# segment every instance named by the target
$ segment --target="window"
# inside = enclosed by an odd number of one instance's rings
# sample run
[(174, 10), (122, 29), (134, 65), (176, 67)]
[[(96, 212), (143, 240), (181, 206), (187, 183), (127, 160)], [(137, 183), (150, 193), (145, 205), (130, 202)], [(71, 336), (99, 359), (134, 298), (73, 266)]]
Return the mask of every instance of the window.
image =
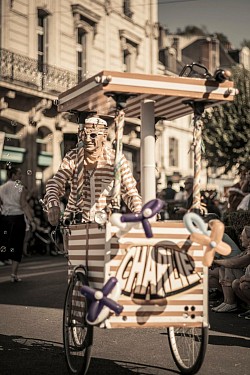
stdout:
[(36, 142), (37, 144), (37, 166), (42, 168), (46, 168), (52, 165), (53, 155), (53, 135), (50, 130), (50, 129), (45, 126), (43, 126), (38, 129), (37, 134)]
[(125, 72), (129, 72), (133, 71), (135, 64), (135, 54), (136, 52), (131, 46), (124, 50), (123, 51), (123, 71)]
[(88, 68), (88, 60), (90, 62), (91, 56), (89, 56), (91, 53), (91, 49), (93, 41), (97, 32), (97, 26), (101, 18), (101, 16), (90, 9), (80, 4), (72, 4), (71, 6), (74, 20), (74, 24), (76, 36), (76, 62), (78, 79), (78, 83), (86, 79), (86, 76)]
[(178, 161), (178, 140), (175, 138), (169, 138), (169, 166), (172, 167), (178, 167), (179, 162)]
[(128, 17), (128, 18), (132, 18), (133, 14), (133, 12), (131, 10), (131, 0), (124, 0), (123, 3), (123, 9), (124, 15)]
[(38, 71), (43, 72), (44, 70), (44, 66), (47, 62), (48, 56), (48, 39), (47, 41), (48, 35), (48, 18), (47, 18), (49, 13), (42, 9), (38, 9), (38, 16), (37, 21), (38, 25), (37, 30), (37, 40), (38, 52), (37, 50), (38, 56)]
[(131, 72), (135, 70), (136, 68), (136, 62), (137, 56), (139, 52), (139, 45), (141, 42), (141, 38), (127, 30), (119, 30), (119, 32), (121, 43), (122, 56), (123, 70), (125, 72)]
[(77, 54), (77, 68), (78, 84), (86, 78), (87, 70), (87, 33), (81, 28), (77, 30), (77, 48), (76, 46)]

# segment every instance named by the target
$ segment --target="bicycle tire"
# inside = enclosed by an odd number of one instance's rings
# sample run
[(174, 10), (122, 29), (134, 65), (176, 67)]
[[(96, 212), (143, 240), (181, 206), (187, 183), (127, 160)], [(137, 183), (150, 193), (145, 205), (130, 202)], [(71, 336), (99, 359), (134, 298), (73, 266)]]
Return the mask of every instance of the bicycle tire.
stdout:
[(202, 366), (206, 352), (207, 345), (208, 341), (208, 327), (168, 327), (168, 339), (172, 356), (176, 365), (182, 374), (196, 374)]
[(74, 272), (71, 278), (67, 289), (64, 306), (63, 323), (63, 337), (65, 357), (69, 373), (76, 375), (83, 375), (87, 373), (91, 357), (91, 350), (93, 342), (93, 326), (88, 325), (86, 321), (86, 315), (88, 308), (88, 300), (81, 294), (80, 289), (82, 285), (88, 285), (87, 277), (79, 270)]

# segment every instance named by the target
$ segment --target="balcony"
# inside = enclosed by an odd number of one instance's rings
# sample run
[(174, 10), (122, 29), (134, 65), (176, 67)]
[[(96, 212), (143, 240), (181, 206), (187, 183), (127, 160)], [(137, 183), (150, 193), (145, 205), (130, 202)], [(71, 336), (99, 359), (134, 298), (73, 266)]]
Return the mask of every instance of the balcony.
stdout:
[(77, 84), (77, 75), (71, 72), (46, 64), (38, 64), (38, 60), (32, 59), (22, 55), (16, 54), (5, 49), (0, 49), (0, 80), (5, 82), (39, 91), (47, 94), (56, 95), (69, 89)]

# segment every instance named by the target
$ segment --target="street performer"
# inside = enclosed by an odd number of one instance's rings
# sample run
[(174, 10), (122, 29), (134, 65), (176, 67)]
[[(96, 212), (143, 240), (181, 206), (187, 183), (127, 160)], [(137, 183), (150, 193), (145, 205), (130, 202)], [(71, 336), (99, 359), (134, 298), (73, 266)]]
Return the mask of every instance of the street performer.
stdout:
[[(98, 212), (104, 212), (111, 211), (112, 199), (112, 195), (114, 184), (114, 173), (115, 151), (106, 145), (108, 129), (106, 121), (97, 116), (93, 116), (86, 119), (84, 123), (79, 126), (78, 141), (77, 147), (69, 151), (65, 156), (57, 172), (48, 182), (46, 186), (46, 193), (44, 198), (44, 202), (48, 212), (48, 220), (52, 226), (56, 226), (60, 218), (60, 198), (64, 195), (65, 189), (65, 184), (69, 183), (71, 188), (67, 204), (64, 213), (64, 219), (70, 218), (72, 214), (81, 213), (81, 222), (96, 222), (95, 217)], [(129, 167), (129, 163), (123, 154), (119, 165), (121, 176), (121, 196), (125, 203), (132, 212), (141, 212), (142, 202), (136, 187), (136, 182)]]

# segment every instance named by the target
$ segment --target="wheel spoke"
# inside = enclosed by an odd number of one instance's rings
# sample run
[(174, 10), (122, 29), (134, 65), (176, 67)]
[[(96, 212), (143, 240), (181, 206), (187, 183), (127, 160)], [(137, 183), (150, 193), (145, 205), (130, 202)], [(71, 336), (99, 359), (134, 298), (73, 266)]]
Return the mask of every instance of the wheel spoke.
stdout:
[(191, 328), (183, 327), (171, 327), (168, 329), (169, 335), (169, 342), (172, 354), (174, 359), (177, 366), (183, 373), (188, 374), (194, 374), (198, 371), (202, 364), (204, 357), (206, 349), (207, 341), (207, 328), (199, 327), (189, 327)]
[(84, 374), (87, 370), (89, 364), (92, 341), (93, 328), (86, 323), (86, 314), (87, 302), (84, 296), (80, 292), (81, 285), (86, 285), (86, 280), (80, 271), (72, 277), (68, 287), (65, 303), (64, 312), (63, 332), (64, 340), (65, 355), (68, 368), (71, 374)]

